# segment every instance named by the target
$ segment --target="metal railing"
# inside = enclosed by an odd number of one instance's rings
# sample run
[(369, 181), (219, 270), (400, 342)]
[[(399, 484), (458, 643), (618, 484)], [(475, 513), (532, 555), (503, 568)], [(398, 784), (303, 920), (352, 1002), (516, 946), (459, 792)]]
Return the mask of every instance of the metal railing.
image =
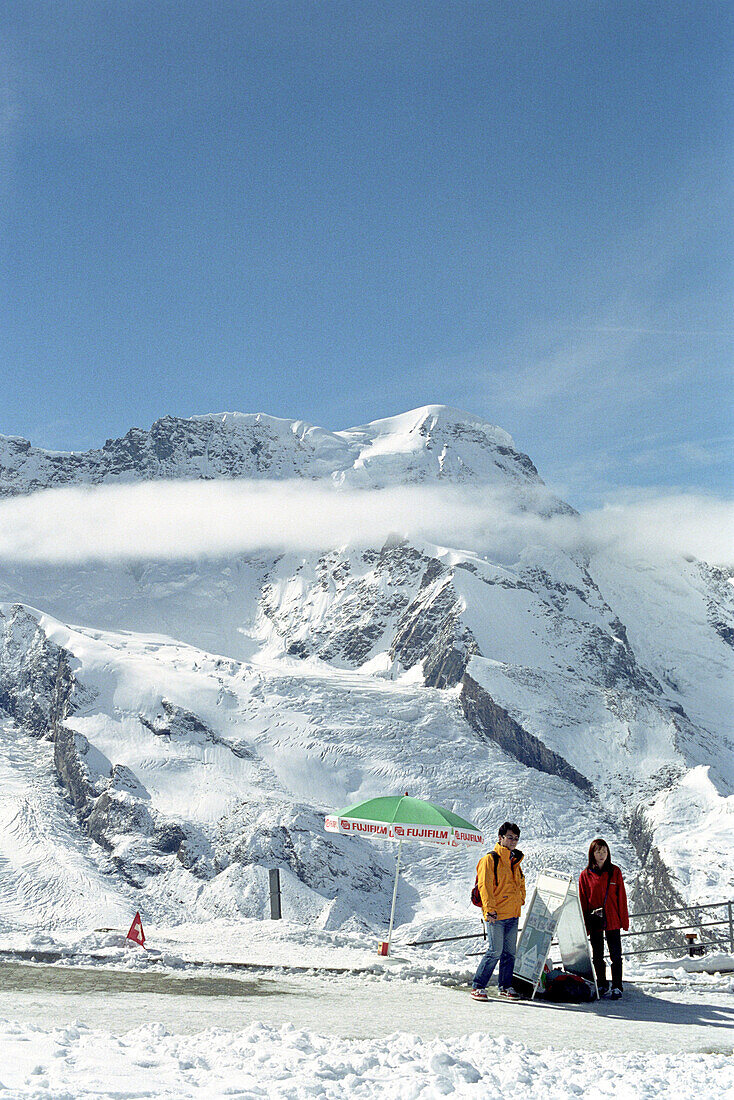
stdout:
[[(699, 904), (670, 909), (664, 909), (630, 914), (630, 921), (653, 917), (670, 917), (676, 914), (692, 914), (694, 918), (686, 924), (677, 924), (656, 928), (644, 929), (621, 933), (623, 941), (634, 937), (666, 935), (670, 939), (678, 933), (695, 934), (698, 943), (661, 943), (656, 946), (630, 951), (623, 951), (623, 957), (628, 957), (666, 952), (680, 952), (684, 954), (701, 955), (708, 949), (716, 947), (727, 949), (734, 957), (734, 900), (713, 903)], [(483, 923), (483, 933), (411, 941), (405, 946), (419, 946), (486, 937), (486, 929)], [(701, 921), (699, 915), (705, 911), (726, 909), (727, 915), (723, 920)], [(720, 936), (708, 933), (703, 937), (701, 929), (728, 928), (728, 935)], [(469, 952), (468, 957), (478, 956), (484, 952)]]
[[(631, 914), (630, 921), (654, 917), (676, 917), (682, 921), (687, 914), (691, 919), (685, 924), (675, 924), (626, 932), (622, 932), (622, 941), (641, 936), (666, 936), (668, 941), (652, 947), (623, 952), (624, 957), (673, 951), (694, 955), (701, 955), (708, 949), (716, 947), (726, 949), (734, 956), (734, 901), (730, 900), (715, 903), (697, 904), (670, 909), (657, 910)], [(701, 915), (712, 910), (726, 910), (726, 918), (719, 920), (701, 920)], [(687, 944), (670, 942), (679, 933), (691, 938)], [(728, 933), (722, 936), (702, 929), (727, 929)]]
[(408, 941), (406, 946), (415, 946), (430, 945), (435, 943), (454, 942), (460, 940), (483, 938), (487, 940), (486, 927), (482, 921), (482, 932), (471, 934), (463, 934), (463, 935), (416, 941)]

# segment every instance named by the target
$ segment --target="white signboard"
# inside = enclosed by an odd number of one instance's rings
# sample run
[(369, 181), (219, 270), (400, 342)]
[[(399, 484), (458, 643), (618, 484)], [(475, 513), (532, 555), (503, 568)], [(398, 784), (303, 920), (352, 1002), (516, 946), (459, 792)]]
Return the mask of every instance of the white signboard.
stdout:
[(577, 883), (573, 883), (561, 913), (556, 931), (556, 936), (564, 968), (567, 972), (576, 974), (597, 986), (593, 968), (589, 942), (578, 895)]
[(553, 939), (557, 939), (565, 971), (579, 975), (596, 984), (577, 886), (573, 878), (559, 875), (551, 871), (544, 871), (539, 876), (527, 910), (516, 953), (514, 976), (531, 984), (535, 995)]

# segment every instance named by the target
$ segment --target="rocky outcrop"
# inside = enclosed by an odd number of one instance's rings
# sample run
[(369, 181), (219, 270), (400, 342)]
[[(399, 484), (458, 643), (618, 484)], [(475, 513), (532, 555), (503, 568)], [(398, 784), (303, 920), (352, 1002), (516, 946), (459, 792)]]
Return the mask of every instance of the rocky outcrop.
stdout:
[(727, 645), (734, 648), (734, 570), (716, 567), (703, 563), (698, 563), (698, 569), (706, 583), (708, 591), (707, 603), (708, 619), (710, 625)]
[(32, 492), (39, 489), (83, 483), (99, 484), (120, 480), (250, 478), (275, 475), (280, 468), (281, 476), (301, 477), (302, 466), (308, 466), (314, 450), (294, 436), (274, 430), (274, 418), (243, 417), (233, 423), (225, 417), (185, 419), (167, 416), (155, 422), (149, 430), (132, 428), (121, 438), (107, 440), (102, 448), (83, 453), (55, 453), (32, 447), (28, 441), (19, 439), (0, 439), (0, 497)]
[(63, 726), (58, 726), (54, 743), (54, 765), (60, 781), (72, 801), (79, 821), (86, 833), (112, 857), (113, 862), (126, 880), (136, 886), (141, 886), (146, 876), (164, 871), (169, 864), (162, 858), (177, 854), (187, 837), (187, 832), (178, 824), (167, 819), (151, 806), (149, 793), (130, 769), (123, 765), (114, 765), (81, 734)]
[(74, 709), (74, 695), (78, 688), (71, 670), (67, 652), (49, 640), (36, 619), (22, 604), (13, 605), (6, 616), (0, 613), (0, 709), (9, 715), (27, 732), (36, 737), (53, 740), (57, 728)]
[(478, 684), (469, 674), (465, 673), (462, 680), (460, 700), (466, 719), (481, 736), (496, 743), (506, 752), (527, 766), (569, 781), (586, 793), (594, 794), (593, 785), (561, 756), (549, 749), (536, 737), (528, 732), (494, 701), (487, 691)]
[(254, 757), (254, 753), (247, 743), (242, 740), (225, 739), (217, 734), (194, 713), (162, 697), (160, 713), (151, 718), (143, 714), (138, 715), (141, 724), (157, 736), (169, 740), (184, 740), (193, 744), (207, 742), (224, 747), (242, 759), (250, 759)]
[(143, 802), (122, 792), (109, 789), (96, 800), (87, 821), (88, 833), (103, 847), (113, 851), (116, 839), (124, 835), (149, 838), (151, 846), (158, 853), (175, 854), (187, 834), (178, 824), (164, 821)]
[(50, 641), (34, 616), (23, 605), (14, 605), (7, 616), (1, 616), (2, 642), (0, 649), (0, 706), (27, 734), (54, 741), (54, 767), (59, 780), (74, 806), (78, 819), (89, 836), (107, 851), (114, 853), (123, 837), (133, 837), (138, 851), (125, 859), (114, 857), (120, 869), (132, 883), (143, 880), (130, 869), (143, 861), (147, 870), (163, 870), (140, 849), (150, 848), (153, 854), (169, 855), (177, 851), (185, 836), (184, 830), (150, 809), (148, 792), (130, 769), (122, 765), (114, 765), (80, 733), (63, 724), (75, 708), (77, 699), (88, 695), (71, 672), (69, 656), (66, 650)]
[(383, 864), (394, 859), (393, 854), (379, 851), (370, 845), (355, 845), (350, 837), (323, 833), (323, 817), (305, 805), (292, 805), (274, 800), (268, 805), (253, 800), (240, 802), (220, 823), (216, 856), (218, 869), (223, 869), (231, 863), (278, 868), (291, 871), (299, 880), (326, 899), (355, 892), (363, 896), (374, 895), (376, 899), (384, 899), (393, 872)]
[(470, 657), (480, 652), (471, 630), (460, 621), (463, 607), (452, 584), (452, 571), (447, 569), (437, 559), (430, 559), (424, 573), (419, 590), (399, 621), (391, 647), (391, 655), (399, 660), (404, 668), (410, 668), (419, 661), (424, 661), (423, 672), (425, 685), (440, 688), (450, 688), (460, 681)]
[[(632, 913), (646, 914), (634, 920), (632, 930), (636, 932), (652, 931), (674, 925), (684, 925), (695, 922), (694, 912), (687, 918), (685, 914), (672, 914), (658, 911), (680, 909), (685, 905), (685, 901), (673, 884), (670, 873), (654, 843), (653, 831), (647, 819), (644, 807), (638, 807), (629, 818), (629, 838), (640, 861), (640, 868), (630, 891), (629, 908)], [(684, 944), (682, 932), (662, 931), (653, 935), (636, 937), (635, 950), (669, 948), (681, 948)]]
[[(32, 736), (54, 741), (54, 769), (84, 831), (111, 855), (113, 862), (130, 883), (141, 886), (147, 874), (161, 873), (174, 855), (195, 874), (207, 878), (212, 872), (197, 831), (170, 820), (152, 807), (149, 793), (128, 766), (112, 763), (80, 733), (64, 724), (80, 702), (93, 697), (72, 673), (68, 651), (50, 641), (34, 615), (22, 605), (15, 605), (4, 614), (0, 611), (0, 709), (13, 718), (17, 725)], [(227, 741), (215, 735), (196, 715), (163, 699), (161, 716), (146, 723), (158, 736), (205, 740), (220, 744), (239, 757), (250, 757), (251, 749), (242, 741)]]
[(628, 641), (625, 626), (615, 617), (606, 630), (592, 624), (587, 624), (587, 639), (582, 649), (583, 655), (591, 668), (596, 668), (598, 681), (605, 687), (611, 690), (620, 689), (633, 690), (655, 695), (662, 694), (661, 686), (651, 673), (640, 666)]
[(448, 688), (459, 682), (470, 657), (480, 651), (470, 629), (462, 621), (463, 606), (452, 583), (453, 571), (402, 541), (388, 542), (379, 552), (368, 550), (353, 559), (336, 553), (322, 555), (316, 563), (313, 576), (307, 579), (305, 566), (299, 566), (292, 576), (269, 582), (263, 589), (261, 606), (264, 617), (281, 640), (287, 654), (303, 659), (315, 655), (327, 662), (359, 667), (377, 651), (385, 651), (406, 670), (422, 660), (424, 680), (429, 687)]
[[(625, 626), (606, 601), (592, 577), (585, 562), (569, 558), (564, 565), (573, 570), (573, 580), (555, 576), (547, 569), (537, 565), (524, 567), (519, 574), (525, 586), (543, 601), (546, 615), (550, 617), (559, 638), (566, 637), (577, 645), (586, 675), (592, 675), (595, 682), (610, 690), (625, 689), (660, 695), (662, 691), (661, 685), (649, 671), (641, 666), (629, 642)], [(584, 609), (582, 615), (578, 617), (578, 608)]]
[(336, 552), (320, 555), (311, 571), (301, 564), (290, 577), (274, 578), (263, 587), (261, 605), (263, 619), (281, 640), (285, 650), (291, 656), (306, 658), (314, 654), (325, 661), (357, 667), (369, 659), (375, 649), (389, 646), (395, 624), (408, 605), (412, 594), (418, 587), (429, 560), (417, 550), (403, 543), (387, 543), (380, 551), (368, 550), (351, 557)]
[(442, 689), (453, 687), (461, 680), (469, 660), (471, 656), (479, 654), (479, 649), (472, 633), (466, 626), (462, 629), (458, 620), (448, 617), (437, 631), (424, 659), (423, 672), (425, 685)]
[(93, 778), (86, 758), (89, 752), (89, 744), (86, 738), (65, 726), (58, 726), (54, 742), (54, 767), (61, 783), (72, 801), (80, 822), (86, 822), (93, 808), (97, 796), (103, 788), (104, 784), (99, 785), (100, 775)]

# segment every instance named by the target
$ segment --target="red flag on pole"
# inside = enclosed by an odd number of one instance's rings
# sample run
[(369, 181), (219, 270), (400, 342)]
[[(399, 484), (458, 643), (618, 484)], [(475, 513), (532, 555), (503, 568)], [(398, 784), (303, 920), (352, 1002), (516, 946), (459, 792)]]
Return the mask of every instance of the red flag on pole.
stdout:
[(143, 930), (141, 917), (139, 912), (136, 913), (126, 938), (131, 940), (139, 945), (143, 947), (145, 943), (145, 936)]

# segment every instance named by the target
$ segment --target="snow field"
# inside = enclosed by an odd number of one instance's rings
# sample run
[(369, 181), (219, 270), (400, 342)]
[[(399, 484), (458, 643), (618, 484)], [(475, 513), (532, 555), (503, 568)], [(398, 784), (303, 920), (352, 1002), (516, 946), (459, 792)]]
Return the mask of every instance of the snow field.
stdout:
[[(311, 847), (327, 849), (332, 842), (322, 832), (323, 814), (388, 789), (409, 789), (419, 797), (431, 797), (490, 830), (503, 818), (520, 819), (532, 839), (532, 865), (577, 868), (584, 853), (570, 854), (566, 838), (578, 832), (590, 836), (599, 830), (599, 809), (561, 779), (527, 770), (492, 744), (477, 740), (462, 718), (456, 693), (364, 676), (358, 672), (297, 666), (298, 672), (246, 666), (159, 637), (77, 630), (42, 616), (43, 627), (54, 642), (66, 646), (88, 696), (66, 724), (86, 737), (97, 754), (101, 784), (113, 763), (129, 767), (157, 810), (191, 827), (203, 844), (232, 846), (259, 824), (291, 826), (297, 817)], [(120, 927), (131, 903), (129, 886), (108, 871), (106, 855), (76, 827), (75, 816), (56, 783), (50, 743), (34, 741), (11, 723), (4, 732), (7, 781), (24, 786), (24, 797), (38, 822), (55, 822), (47, 838), (58, 833), (84, 866), (84, 883), (59, 874), (68, 859), (58, 849), (45, 862), (48, 882), (33, 871), (41, 896), (32, 909), (2, 908), (9, 928)], [(334, 899), (332, 882), (306, 887), (283, 867), (284, 916), (330, 929), (353, 919), (383, 935), (388, 920), (395, 855), (394, 846), (355, 840), (338, 853), (339, 889)], [(468, 850), (447, 851), (415, 844), (404, 851), (397, 914), (400, 939), (456, 934), (476, 926), (476, 914), (467, 900), (477, 856)], [(139, 908), (146, 926), (192, 919), (266, 915), (265, 868), (230, 864), (209, 882), (194, 877), (175, 859), (168, 870), (146, 879), (128, 917)], [(141, 715), (156, 721), (163, 697), (193, 712), (210, 727), (216, 740), (192, 734), (157, 737), (141, 723)], [(38, 862), (38, 836), (22, 857), (11, 819), (0, 816), (0, 894), (14, 895), (23, 858), (31, 867)], [(350, 889), (346, 874), (361, 875), (362, 889)], [(81, 901), (95, 897), (93, 912)], [(118, 840), (118, 854), (126, 855), (122, 838)], [(615, 835), (611, 822), (605, 822), (606, 834)], [(627, 874), (624, 852), (617, 855)]]
[(176, 1098), (232, 1097), (241, 1100), (303, 1100), (379, 1096), (384, 1100), (427, 1100), (439, 1097), (474, 1098), (480, 1095), (545, 1100), (566, 1100), (570, 1097), (687, 1100), (694, 1096), (726, 1097), (734, 1090), (734, 1060), (723, 1054), (676, 1055), (641, 1052), (618, 1054), (528, 1049), (524, 1044), (481, 1032), (456, 1038), (425, 1040), (409, 1034), (394, 1034), (380, 1042), (329, 1037), (292, 1027), (255, 1023), (238, 1032), (215, 1028), (187, 1036), (173, 1034), (160, 1025), (139, 1027), (120, 1036), (78, 1024), (50, 1029), (0, 1019), (0, 1096), (78, 1100), (88, 1097), (128, 1100), (139, 1097)]

